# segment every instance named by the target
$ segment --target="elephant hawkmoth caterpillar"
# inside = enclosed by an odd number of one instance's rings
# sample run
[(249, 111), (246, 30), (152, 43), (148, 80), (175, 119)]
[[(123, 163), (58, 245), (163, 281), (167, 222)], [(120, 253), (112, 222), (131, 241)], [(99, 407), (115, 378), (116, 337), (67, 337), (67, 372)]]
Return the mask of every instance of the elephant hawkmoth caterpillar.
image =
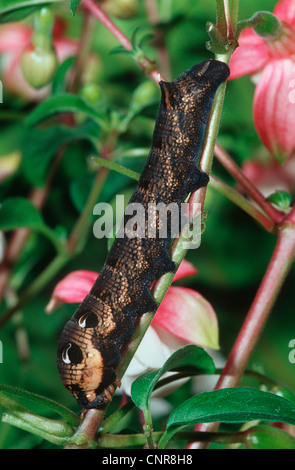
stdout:
[[(169, 255), (168, 247), (171, 236), (169, 230), (165, 238), (159, 236), (159, 229), (161, 222), (158, 216), (156, 220), (156, 236), (152, 238), (148, 237), (146, 224), (144, 237), (128, 237), (128, 229), (123, 238), (115, 238), (102, 270), (90, 291), (63, 330), (58, 344), (57, 361), (58, 368), (63, 384), (74, 396), (80, 405), (86, 408), (100, 407), (109, 401), (114, 391), (114, 383), (119, 384), (115, 369), (120, 357), (120, 351), (132, 334), (136, 317), (144, 313), (155, 311), (158, 307), (151, 295), (150, 287), (155, 280), (165, 273), (175, 271), (176, 267)], [(209, 179), (207, 175), (199, 169), (198, 163), (211, 106), (217, 88), (229, 76), (229, 69), (227, 65), (214, 59), (195, 65), (172, 82), (160, 82), (161, 100), (154, 131), (151, 150), (136, 189), (129, 202), (141, 203), (147, 214), (148, 204), (161, 202), (167, 205), (173, 202), (180, 206), (191, 192), (207, 184)], [(124, 215), (124, 225), (131, 217)]]

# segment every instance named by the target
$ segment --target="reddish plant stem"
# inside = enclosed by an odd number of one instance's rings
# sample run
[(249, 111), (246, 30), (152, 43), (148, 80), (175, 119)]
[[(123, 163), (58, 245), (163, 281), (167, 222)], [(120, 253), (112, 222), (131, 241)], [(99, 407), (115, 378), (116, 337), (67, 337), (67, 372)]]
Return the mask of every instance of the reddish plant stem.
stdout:
[[(10, 278), (12, 270), (20, 255), (27, 240), (31, 233), (30, 229), (21, 228), (13, 232), (5, 251), (5, 256), (0, 266), (0, 302), (1, 302)], [(68, 91), (73, 93), (77, 91), (80, 85), (83, 66), (87, 58), (87, 54), (91, 37), (92, 29), (92, 19), (88, 13), (86, 13), (84, 19), (83, 32), (80, 43), (80, 47), (74, 69), (72, 82), (68, 86)], [(28, 197), (31, 203), (35, 205), (38, 209), (42, 209), (47, 199), (54, 176), (59, 165), (65, 150), (63, 146), (57, 153), (52, 162), (45, 186), (40, 188), (33, 187)], [(63, 115), (61, 119), (61, 123), (67, 123), (72, 126), (74, 123), (72, 115)]]
[[(110, 32), (120, 43), (124, 49), (131, 52), (133, 51), (133, 47), (129, 39), (113, 22), (94, 0), (83, 0), (83, 4)], [(159, 71), (156, 67), (152, 61), (142, 54), (138, 54), (134, 56), (138, 64), (147, 75), (154, 81), (158, 84), (161, 79)]]
[[(280, 228), (277, 242), (272, 256), (265, 274), (245, 320), (234, 344), (222, 373), (216, 385), (215, 390), (219, 389), (237, 386), (243, 374), (260, 337), (265, 324), (289, 270), (294, 260), (295, 254), (295, 206)], [(219, 423), (203, 423), (196, 426), (195, 430), (199, 431), (214, 432), (218, 429)], [(191, 449), (204, 448), (204, 444), (198, 443), (192, 443), (187, 446)]]
[(238, 166), (231, 158), (225, 150), (217, 143), (216, 143), (214, 151), (217, 158), (227, 170), (242, 186), (248, 193), (251, 197), (261, 208), (270, 218), (275, 224), (279, 224), (283, 221), (285, 217), (284, 213), (278, 210), (270, 204), (260, 192), (245, 175)]
[(158, 11), (158, 6), (155, 0), (145, 0), (145, 8), (148, 20), (151, 25), (154, 26), (154, 30), (155, 36), (153, 41), (158, 51), (158, 57), (159, 65), (163, 75), (167, 80), (171, 80), (172, 78), (170, 59), (165, 43), (165, 37), (161, 28), (159, 25), (160, 21)]
[(132, 46), (130, 41), (127, 37), (113, 22), (94, 0), (83, 0), (83, 4), (112, 34), (120, 43), (126, 50), (132, 51)]
[(71, 78), (71, 82), (68, 88), (71, 93), (77, 93), (81, 85), (82, 77), (85, 65), (89, 59), (89, 52), (91, 45), (92, 34), (94, 25), (93, 21), (94, 19), (88, 10), (84, 14), (82, 30), (81, 35), (80, 46), (76, 57), (74, 66), (73, 75)]
[(86, 411), (85, 410), (83, 419), (74, 436), (71, 440), (73, 441), (64, 447), (66, 449), (86, 449), (90, 447), (92, 442), (94, 442), (100, 425), (102, 421), (105, 411), (104, 409), (90, 409)]
[[(0, 266), (0, 301), (1, 301), (9, 281), (13, 267), (18, 259), (28, 238), (31, 233), (31, 230), (25, 228), (21, 228), (14, 231), (10, 239), (6, 249), (4, 258)], [(50, 170), (45, 186), (41, 188), (33, 187), (28, 197), (31, 203), (35, 205), (38, 209), (42, 209), (47, 199), (52, 181), (54, 175), (62, 157), (64, 151), (62, 148), (56, 155)]]
[(273, 221), (266, 217), (265, 213), (260, 210), (254, 203), (243, 196), (236, 190), (212, 175), (210, 177), (210, 186), (226, 197), (233, 202), (244, 211), (250, 215), (254, 219), (261, 224), (264, 229), (270, 232), (276, 232), (276, 226)]

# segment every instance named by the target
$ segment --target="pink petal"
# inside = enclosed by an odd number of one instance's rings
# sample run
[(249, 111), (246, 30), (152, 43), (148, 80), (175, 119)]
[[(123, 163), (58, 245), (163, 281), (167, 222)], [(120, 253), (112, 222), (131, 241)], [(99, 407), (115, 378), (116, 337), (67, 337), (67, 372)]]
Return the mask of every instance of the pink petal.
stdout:
[(67, 58), (74, 55), (78, 52), (79, 47), (79, 43), (75, 40), (66, 38), (56, 38), (58, 39), (54, 39), (54, 46), (60, 63), (64, 61)]
[(229, 79), (234, 79), (247, 74), (252, 74), (258, 72), (266, 63), (269, 57), (269, 53), (268, 48), (264, 41), (251, 29), (245, 29), (241, 34), (239, 40), (239, 47), (234, 52), (231, 57), (229, 66), (231, 71)]
[(204, 347), (209, 347), (213, 349), (218, 349), (218, 325), (216, 316), (211, 304), (198, 293), (189, 288), (175, 287), (170, 287), (153, 320), (152, 325), (156, 325), (161, 327), (177, 337), (187, 341), (188, 343), (192, 343)]
[[(187, 345), (187, 342), (176, 337), (160, 327), (154, 325), (149, 328), (148, 329), (126, 371), (122, 380), (122, 388), (130, 397), (131, 393), (131, 386), (135, 379), (144, 373), (152, 370), (159, 369), (172, 354), (177, 350)], [(153, 402), (156, 397), (164, 396), (171, 393), (185, 382), (187, 379), (182, 379), (166, 385), (153, 393)]]
[(254, 121), (255, 127), (259, 136), (263, 143), (278, 160), (283, 161), (293, 153), (295, 148), (295, 139), (294, 124), (295, 120), (294, 85), (290, 89), (290, 84), (294, 83), (295, 71), (295, 62), (288, 58), (284, 59), (272, 60), (265, 68), (262, 73), (255, 91), (253, 107)]
[(30, 41), (32, 34), (32, 29), (28, 26), (17, 23), (10, 23), (0, 27), (0, 53), (4, 53), (6, 52), (13, 53), (18, 52), (20, 53), (26, 44)]
[(259, 189), (262, 194), (266, 197), (278, 190), (284, 190), (290, 193), (295, 183), (295, 179), (290, 170), (283, 165), (279, 164), (277, 160), (269, 154), (269, 159), (265, 161), (251, 160), (244, 162), (242, 168), (244, 173), (253, 184)]
[(184, 259), (177, 270), (175, 275), (173, 279), (173, 282), (175, 282), (180, 279), (185, 277), (192, 276), (196, 275), (198, 271), (197, 270), (191, 263)]
[(89, 292), (98, 276), (98, 273), (84, 270), (76, 271), (69, 274), (56, 285), (53, 292), (51, 299), (46, 309), (47, 313), (51, 313), (54, 308), (58, 306), (64, 302), (69, 303), (80, 303)]
[(290, 25), (295, 27), (295, 4), (294, 0), (280, 0), (276, 5), (273, 12), (280, 20), (284, 21)]

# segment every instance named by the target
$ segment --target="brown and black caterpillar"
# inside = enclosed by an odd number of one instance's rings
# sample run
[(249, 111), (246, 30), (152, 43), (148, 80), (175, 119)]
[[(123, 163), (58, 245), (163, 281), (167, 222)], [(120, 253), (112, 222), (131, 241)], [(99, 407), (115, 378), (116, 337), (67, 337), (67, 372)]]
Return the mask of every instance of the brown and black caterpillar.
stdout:
[[(120, 357), (120, 351), (132, 334), (136, 317), (144, 313), (155, 311), (158, 307), (151, 295), (150, 288), (153, 282), (166, 272), (173, 272), (176, 268), (175, 263), (171, 261), (168, 249), (171, 235), (168, 230), (167, 238), (160, 238), (159, 231), (161, 220), (155, 217), (156, 235), (153, 239), (147, 236), (147, 222), (145, 229), (145, 237), (128, 237), (128, 230), (124, 232), (124, 237), (115, 239), (106, 260), (104, 267), (89, 293), (77, 309), (71, 320), (67, 322), (59, 340), (57, 359), (58, 368), (63, 384), (75, 397), (80, 405), (86, 408), (102, 407), (110, 398), (114, 390), (113, 384), (119, 382), (115, 370)], [(151, 150), (138, 184), (130, 202), (140, 203), (144, 207), (146, 215), (150, 203), (163, 203), (167, 205), (173, 202), (180, 206), (191, 192), (207, 184), (209, 177), (197, 167), (211, 106), (217, 88), (229, 76), (229, 69), (227, 65), (214, 59), (195, 65), (172, 82), (160, 82), (161, 92), (161, 101), (154, 131)], [(124, 215), (124, 225), (131, 217)]]

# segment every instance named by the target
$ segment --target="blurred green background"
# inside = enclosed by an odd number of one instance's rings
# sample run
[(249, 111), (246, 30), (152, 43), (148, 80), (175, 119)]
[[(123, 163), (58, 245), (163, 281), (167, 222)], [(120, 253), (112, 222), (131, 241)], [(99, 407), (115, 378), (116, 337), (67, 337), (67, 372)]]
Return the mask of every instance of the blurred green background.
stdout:
[[(183, 281), (185, 285), (195, 288), (213, 305), (219, 319), (221, 354), (227, 356), (254, 297), (271, 255), (276, 240), (275, 236), (267, 233), (253, 220), (225, 198), (208, 187), (206, 202), (208, 218), (200, 249), (188, 253), (188, 258), (199, 271), (193, 279)], [(56, 368), (56, 347), (60, 331), (75, 309), (77, 305), (65, 305), (49, 316), (44, 311), (56, 283), (66, 274), (76, 269), (101, 270), (107, 251), (107, 240), (97, 240), (91, 233), (86, 246), (61, 272), (0, 331), (0, 339), (3, 344), (3, 362), (0, 366), (0, 382), (20, 387), (54, 399), (74, 410), (79, 410), (74, 399), (62, 386)], [(212, 57), (204, 45), (208, 39), (205, 29), (207, 21), (215, 20), (215, 0), (164, 1), (160, 2), (161, 28), (170, 59), (172, 79), (197, 62)], [(86, 142), (80, 141), (69, 145), (57, 171), (43, 213), (46, 224), (68, 235), (84, 205), (97, 167), (89, 161), (90, 149)], [(294, 318), (294, 290), (295, 272), (293, 268), (282, 290), (249, 365), (295, 390), (295, 365), (288, 362), (288, 342), (295, 337)], [(4, 94), (4, 103), (0, 105), (0, 170), (2, 157), (16, 151), (30, 153), (32, 146), (36, 145), (34, 164), (28, 160), (29, 172), (24, 163), (0, 184), (0, 201), (17, 196), (27, 197), (31, 187), (30, 168), (37, 172), (42, 159), (39, 133), (28, 133), (23, 123), (33, 106), (13, 96)], [(119, 113), (127, 113), (133, 90), (146, 79), (130, 55), (110, 53), (119, 44), (101, 24), (96, 23), (93, 33), (92, 49), (97, 57), (96, 83), (100, 86), (107, 108)], [(247, 76), (229, 83), (222, 119), (219, 140), (239, 165), (263, 150), (255, 131), (252, 119), (252, 103), (254, 87)], [(32, 234), (14, 271), (12, 285), (22, 291), (41, 273), (55, 255), (52, 246), (43, 236)], [(124, 150), (150, 146), (152, 133), (158, 104), (154, 102), (132, 121), (126, 133), (121, 136), (119, 144)], [(28, 448), (34, 446), (48, 446), (38, 438), (0, 422), (0, 448)], [(112, 202), (116, 193), (129, 193), (135, 184), (128, 178), (111, 171), (99, 201)], [(113, 19), (129, 38), (136, 26), (145, 27), (144, 32), (152, 32), (153, 28), (148, 23), (143, 5), (141, 1), (137, 16), (127, 20)], [(67, 2), (61, 6), (55, 6), (54, 11), (66, 19), (68, 36), (79, 38), (82, 26), (81, 15), (72, 16)], [(248, 0), (240, 2), (240, 19), (246, 19), (258, 10), (272, 10), (276, 2), (269, 0)], [(146, 158), (132, 158), (124, 157), (117, 162), (140, 172)], [(150, 41), (143, 45), (144, 53), (161, 68), (155, 45)], [(235, 184), (230, 177), (216, 161), (213, 172), (229, 184)], [(171, 400), (179, 399), (188, 392), (186, 388), (179, 390)], [(49, 134), (43, 148), (52, 145), (53, 136)], [(5, 300), (0, 311), (8, 307)], [(19, 351), (27, 343), (28, 350)], [(6, 65), (2, 59), (2, 69)]]

